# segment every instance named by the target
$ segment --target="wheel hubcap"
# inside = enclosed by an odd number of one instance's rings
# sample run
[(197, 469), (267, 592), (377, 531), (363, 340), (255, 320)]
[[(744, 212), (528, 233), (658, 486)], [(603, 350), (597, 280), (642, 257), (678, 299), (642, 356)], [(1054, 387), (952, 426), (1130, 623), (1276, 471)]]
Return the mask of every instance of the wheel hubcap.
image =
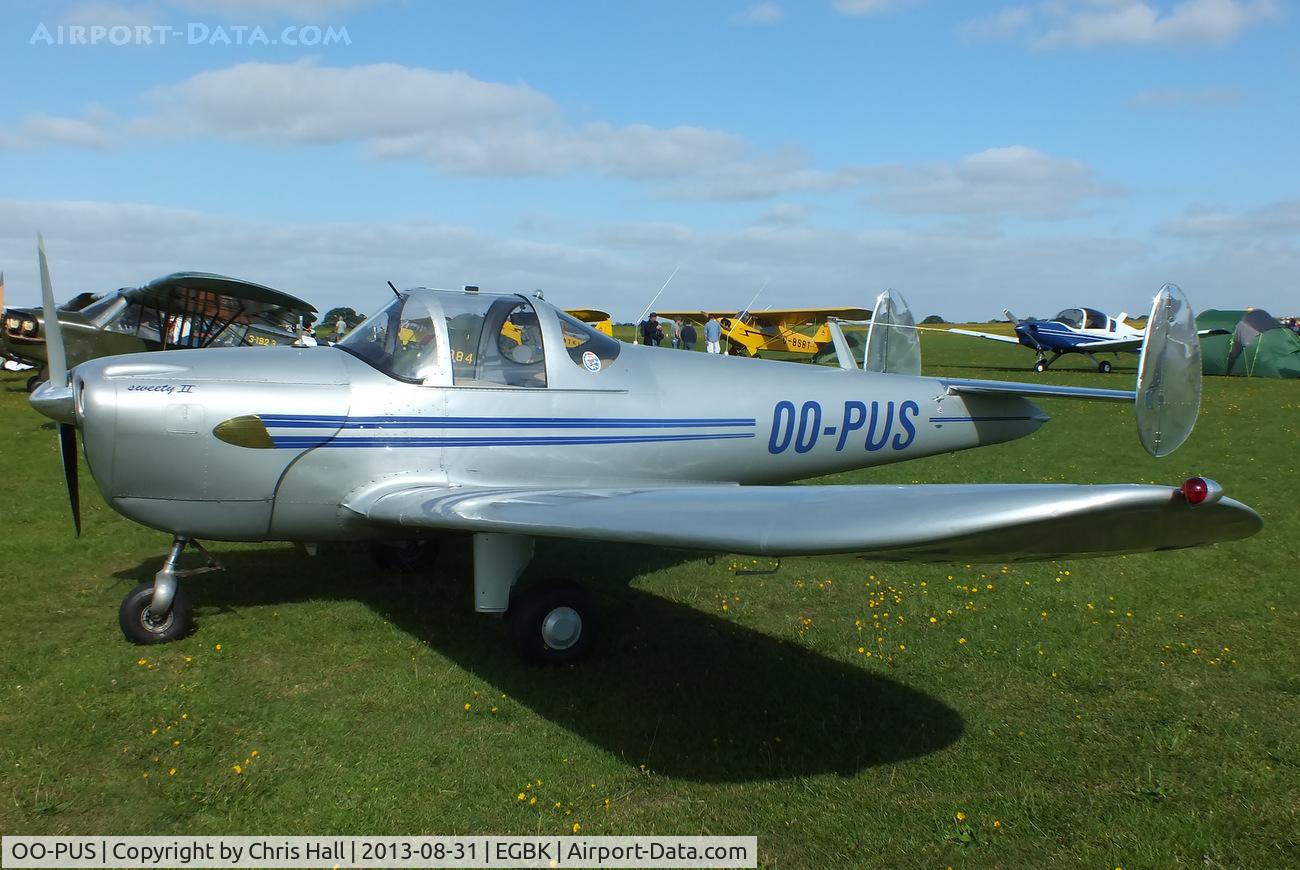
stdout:
[(582, 631), (582, 618), (574, 609), (567, 607), (560, 607), (554, 609), (547, 614), (542, 623), (542, 638), (547, 646), (556, 650), (564, 650), (576, 645)]
[(173, 613), (169, 611), (162, 619), (155, 619), (152, 614), (150, 609), (146, 607), (141, 614), (140, 621), (145, 630), (156, 634), (164, 632), (171, 626), (173, 619)]

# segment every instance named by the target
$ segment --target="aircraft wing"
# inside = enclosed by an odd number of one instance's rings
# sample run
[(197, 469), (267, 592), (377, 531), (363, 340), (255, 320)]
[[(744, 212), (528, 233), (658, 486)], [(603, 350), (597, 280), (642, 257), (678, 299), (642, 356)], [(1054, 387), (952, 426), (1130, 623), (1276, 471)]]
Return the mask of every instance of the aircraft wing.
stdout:
[(749, 318), (777, 325), (797, 325), (822, 322), (831, 317), (843, 320), (860, 321), (870, 320), (872, 313), (871, 309), (853, 308), (801, 308), (797, 309), (767, 309), (749, 312)]
[(1140, 350), (1144, 341), (1144, 337), (1104, 340), (1078, 345), (1079, 349), (1090, 352), (1098, 351), (1107, 352), (1136, 352)]
[(566, 313), (576, 318), (585, 322), (592, 323), (610, 319), (610, 313), (596, 309), (565, 309)]
[[(1097, 351), (1106, 352), (1135, 352), (1140, 351), (1144, 341), (1144, 337), (1138, 337), (1097, 341), (1080, 345), (1079, 349), (1091, 352)], [(1228, 330), (1218, 329), (1207, 329), (1196, 332), (1199, 337), (1210, 335), (1227, 334)]]
[(954, 334), (981, 338), (1006, 343), (1020, 345), (1019, 339), (1015, 336), (1002, 335), (955, 328), (949, 328), (947, 331)]
[(209, 273), (181, 272), (158, 278), (145, 285), (125, 292), (126, 297), (171, 314), (194, 313), (222, 319), (260, 319), (296, 321), (301, 314), (313, 314), (317, 311), (312, 305), (289, 294), (247, 281)]
[(394, 484), (354, 495), (342, 507), (372, 522), (439, 532), (488, 532), (634, 543), (710, 551), (769, 555), (860, 554), (873, 559), (934, 561), (1048, 559), (1180, 548), (1250, 536), (1263, 525), (1251, 508), (1222, 496), (1193, 506), (1175, 488), (1149, 485), (858, 485), (784, 486), (678, 485), (582, 489), (539, 489), (415, 486)]
[(735, 317), (740, 312), (733, 310), (664, 311), (656, 309), (655, 312), (658, 318), (672, 320), (679, 318), (695, 321), (702, 323), (707, 321), (711, 315), (720, 318)]

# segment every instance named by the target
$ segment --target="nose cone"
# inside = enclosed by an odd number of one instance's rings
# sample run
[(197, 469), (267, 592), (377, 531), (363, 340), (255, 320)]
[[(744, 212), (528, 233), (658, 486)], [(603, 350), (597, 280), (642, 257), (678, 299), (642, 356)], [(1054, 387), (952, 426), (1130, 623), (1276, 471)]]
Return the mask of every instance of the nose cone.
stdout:
[(57, 385), (50, 381), (46, 381), (28, 398), (34, 409), (43, 415), (61, 423), (71, 423), (75, 422), (74, 392), (72, 387)]
[(1036, 335), (1038, 328), (1038, 323), (1031, 321), (1027, 321), (1016, 324), (1014, 329), (1021, 343), (1033, 348), (1037, 348), (1041, 345)]

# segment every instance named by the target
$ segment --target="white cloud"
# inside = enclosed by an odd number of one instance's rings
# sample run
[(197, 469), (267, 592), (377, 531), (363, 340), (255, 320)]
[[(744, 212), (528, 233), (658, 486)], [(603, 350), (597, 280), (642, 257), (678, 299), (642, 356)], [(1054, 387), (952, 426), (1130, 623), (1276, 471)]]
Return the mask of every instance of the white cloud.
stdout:
[(1235, 212), (1198, 206), (1187, 209), (1184, 213), (1162, 225), (1161, 230), (1168, 234), (1193, 239), (1238, 243), (1242, 239), (1255, 240), (1263, 238), (1292, 237), (1300, 241), (1300, 198), (1275, 202), (1246, 211)]
[(789, 227), (806, 223), (811, 213), (811, 209), (805, 205), (794, 203), (784, 203), (770, 207), (755, 219), (754, 224), (760, 226)]
[(791, 148), (778, 153), (722, 164), (701, 175), (658, 186), (653, 193), (664, 199), (728, 201), (758, 200), (797, 192), (832, 193), (861, 185), (867, 176), (867, 169), (855, 167), (826, 170), (809, 168), (805, 157), (799, 149)]
[(1088, 166), (1074, 159), (1052, 157), (1022, 144), (985, 150), (963, 157), (954, 163), (891, 166), (872, 170), (870, 176), (874, 189), (867, 197), (868, 204), (885, 210), (913, 214), (936, 214), (1025, 217), (1044, 219), (1057, 219), (1078, 215), (1090, 199), (1120, 193), (1117, 188), (1099, 183)]
[(29, 114), (16, 128), (0, 130), (0, 148), (24, 149), (50, 145), (63, 145), (99, 149), (107, 148), (112, 140), (104, 128), (109, 119), (106, 113), (92, 107), (83, 118), (68, 118), (39, 113)]
[(914, 2), (914, 0), (833, 0), (833, 8), (840, 14), (857, 17), (877, 14), (889, 11)]
[(764, 0), (764, 2), (755, 3), (744, 10), (731, 16), (732, 23), (758, 26), (777, 24), (784, 16), (783, 11), (779, 5), (771, 0)]
[(488, 175), (549, 174), (580, 170), (636, 178), (659, 178), (686, 175), (741, 159), (747, 147), (739, 137), (720, 131), (685, 125), (666, 129), (640, 124), (618, 127), (602, 122), (571, 125), (551, 98), (526, 85), (485, 82), (461, 72), (448, 72), (386, 63), (349, 67), (324, 67), (306, 61), (290, 64), (248, 63), (202, 73), (175, 85), (155, 89), (147, 95), (155, 114), (136, 123), (137, 129), (160, 135), (198, 136), (297, 144), (361, 143), (374, 157), (419, 159), (444, 172)]
[(1245, 256), (1233, 255), (1233, 244), (1180, 257), (1184, 242), (1170, 238), (1149, 242), (1119, 236), (1070, 233), (1018, 235), (964, 221), (918, 229), (839, 229), (778, 220), (706, 230), (675, 223), (550, 226), (551, 243), (433, 222), (350, 223), (247, 220), (144, 204), (0, 201), (0, 261), (5, 263), (11, 304), (36, 303), (35, 232), (43, 229), (59, 296), (131, 285), (183, 268), (213, 271), (264, 283), (304, 297), (323, 310), (338, 304), (370, 311), (388, 295), (384, 283), (454, 287), (473, 282), (489, 290), (545, 289), (549, 300), (564, 306), (600, 306), (625, 319), (635, 315), (677, 263), (682, 269), (659, 303), (660, 307), (722, 307), (743, 305), (768, 278), (762, 306), (866, 304), (886, 285), (902, 289), (918, 314), (939, 313), (950, 318), (992, 318), (1002, 306), (1038, 314), (1082, 301), (1109, 310), (1142, 306), (1163, 280), (1178, 279), (1201, 307), (1234, 307), (1247, 286), (1252, 304), (1286, 309), (1297, 246), (1280, 239)]
[(1026, 36), (1036, 48), (1052, 48), (1064, 46), (1087, 47), (1118, 44), (1221, 45), (1232, 41), (1248, 28), (1279, 16), (1282, 11), (1278, 0), (1178, 0), (1159, 4), (1142, 0), (1045, 0), (1035, 6), (1010, 6), (989, 15), (965, 21), (958, 25), (958, 34), (971, 39), (993, 39)]

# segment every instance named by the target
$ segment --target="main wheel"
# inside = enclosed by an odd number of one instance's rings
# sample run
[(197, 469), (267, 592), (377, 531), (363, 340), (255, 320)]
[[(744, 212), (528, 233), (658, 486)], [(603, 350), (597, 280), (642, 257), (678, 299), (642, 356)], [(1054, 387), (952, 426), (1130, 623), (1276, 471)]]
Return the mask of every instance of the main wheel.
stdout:
[(46, 379), (39, 374), (37, 374), (29, 377), (29, 378), (26, 382), (26, 388), (28, 393), (33, 393), (44, 381)]
[(154, 586), (151, 581), (140, 584), (125, 596), (119, 608), (119, 623), (124, 636), (133, 643), (144, 645), (170, 642), (188, 634), (193, 629), (193, 615), (192, 604), (183, 586), (177, 585), (170, 612), (160, 619), (155, 619), (150, 611)]
[(1048, 369), (1048, 364), (1045, 360), (1039, 359), (1034, 363), (1033, 369), (1035, 372), (1042, 373)]
[(438, 545), (436, 541), (428, 540), (399, 540), (395, 541), (377, 541), (372, 546), (372, 557), (377, 565), (383, 570), (400, 574), (410, 574), (421, 573), (431, 570), (438, 554)]
[(1098, 368), (1100, 373), (1106, 374), (1112, 372), (1112, 365), (1109, 361), (1103, 360), (1099, 362)]
[(600, 615), (594, 600), (582, 586), (570, 580), (554, 579), (543, 582), (521, 592), (513, 601), (507, 615), (512, 638), (517, 650), (526, 660), (538, 664), (565, 664), (577, 661), (589, 654), (599, 632)]

